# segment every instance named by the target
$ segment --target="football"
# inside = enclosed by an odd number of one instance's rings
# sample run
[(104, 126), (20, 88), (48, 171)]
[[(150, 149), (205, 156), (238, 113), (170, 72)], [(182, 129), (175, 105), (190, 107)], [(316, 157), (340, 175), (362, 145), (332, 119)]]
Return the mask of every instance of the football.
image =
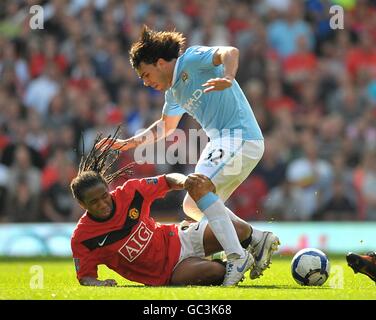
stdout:
[(291, 272), (294, 279), (298, 284), (305, 286), (320, 286), (325, 283), (329, 276), (330, 268), (330, 264), (328, 259), (325, 253), (320, 250), (313, 248), (307, 248), (301, 250), (296, 253), (292, 260), (291, 265)]

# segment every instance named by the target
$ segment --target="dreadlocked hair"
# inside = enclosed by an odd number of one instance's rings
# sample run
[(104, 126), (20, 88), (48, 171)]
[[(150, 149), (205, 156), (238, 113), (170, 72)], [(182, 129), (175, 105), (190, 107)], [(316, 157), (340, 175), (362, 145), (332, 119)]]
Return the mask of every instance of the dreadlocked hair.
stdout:
[(107, 186), (116, 179), (123, 176), (130, 177), (133, 173), (133, 169), (134, 163), (131, 163), (110, 174), (110, 170), (114, 164), (118, 159), (120, 154), (120, 150), (126, 143), (116, 148), (112, 148), (120, 133), (120, 128), (119, 126), (113, 136), (109, 135), (105, 140), (96, 147), (96, 146), (102, 139), (102, 134), (98, 134), (96, 138), (93, 146), (87, 156), (82, 156), (81, 159), (77, 176), (72, 180), (70, 186), (73, 196), (78, 200), (83, 201), (83, 194), (87, 189), (100, 183), (102, 183)]

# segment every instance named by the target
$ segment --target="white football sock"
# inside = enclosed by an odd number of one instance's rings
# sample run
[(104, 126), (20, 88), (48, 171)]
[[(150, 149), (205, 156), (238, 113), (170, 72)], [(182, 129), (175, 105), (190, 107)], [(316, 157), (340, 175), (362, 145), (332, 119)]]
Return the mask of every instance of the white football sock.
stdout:
[(204, 213), (208, 220), (208, 222), (214, 234), (224, 250), (227, 256), (231, 258), (234, 253), (240, 257), (244, 255), (243, 249), (240, 243), (234, 226), (230, 218), (227, 213), (225, 206), (218, 196), (211, 192), (209, 192), (197, 202), (198, 208)]
[[(191, 197), (187, 194), (184, 200), (183, 204), (183, 208), (186, 215), (196, 220), (196, 221), (200, 221), (203, 216), (205, 216)], [(249, 224), (252, 230), (252, 238), (251, 245), (253, 246), (258, 243), (261, 239), (263, 232), (263, 231), (258, 230), (244, 220), (239, 217), (234, 213), (227, 207), (225, 207), (225, 210), (227, 214), (231, 220), (237, 222), (241, 222)]]

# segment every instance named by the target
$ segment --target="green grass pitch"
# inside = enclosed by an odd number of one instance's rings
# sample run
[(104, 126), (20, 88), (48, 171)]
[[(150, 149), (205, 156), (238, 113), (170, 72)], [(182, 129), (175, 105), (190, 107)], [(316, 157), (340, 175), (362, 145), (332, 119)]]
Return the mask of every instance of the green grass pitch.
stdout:
[(251, 281), (248, 276), (239, 286), (229, 288), (217, 287), (147, 287), (127, 281), (103, 266), (99, 267), (99, 279), (113, 278), (118, 281), (119, 287), (106, 288), (102, 287), (84, 287), (79, 285), (75, 277), (74, 266), (72, 260), (30, 259), (22, 259), (0, 260), (0, 299), (12, 300), (27, 299), (39, 300), (94, 299), (141, 300), (222, 300), (264, 300), (269, 299), (298, 300), (309, 299), (332, 300), (339, 299), (343, 300), (376, 299), (376, 290), (375, 283), (365, 276), (360, 274), (355, 274), (347, 265), (344, 257), (330, 257), (331, 267), (331, 275), (326, 283), (321, 287), (303, 287), (295, 283), (290, 274), (290, 265), (291, 257), (283, 258), (276, 256), (273, 261), (271, 268), (267, 270), (262, 278)]

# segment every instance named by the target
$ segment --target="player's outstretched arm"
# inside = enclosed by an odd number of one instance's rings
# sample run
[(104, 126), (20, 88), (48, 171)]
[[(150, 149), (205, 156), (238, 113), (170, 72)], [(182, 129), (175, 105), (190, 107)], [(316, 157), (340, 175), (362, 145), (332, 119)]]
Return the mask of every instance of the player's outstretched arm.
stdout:
[(213, 91), (219, 91), (223, 90), (232, 86), (232, 82), (234, 79), (238, 68), (239, 60), (239, 50), (234, 47), (219, 47), (214, 54), (213, 59), (213, 64), (216, 66), (223, 64), (224, 68), (224, 74), (222, 78), (214, 78), (210, 79), (205, 83), (201, 86), (206, 87), (203, 92), (205, 93)]
[(84, 286), (116, 286), (117, 284), (117, 282), (113, 279), (99, 280), (95, 278), (88, 277), (84, 277), (79, 280), (80, 284)]
[[(134, 148), (142, 144), (150, 144), (164, 138), (170, 134), (176, 129), (179, 122), (182, 116), (180, 115), (176, 116), (172, 116), (162, 115), (161, 119), (160, 119), (155, 122), (149, 127), (140, 133), (130, 138), (124, 140), (122, 139), (116, 139), (114, 144), (112, 145), (111, 149), (115, 150), (124, 151)], [(96, 144), (96, 148), (101, 150), (114, 141), (114, 139), (104, 138)]]

